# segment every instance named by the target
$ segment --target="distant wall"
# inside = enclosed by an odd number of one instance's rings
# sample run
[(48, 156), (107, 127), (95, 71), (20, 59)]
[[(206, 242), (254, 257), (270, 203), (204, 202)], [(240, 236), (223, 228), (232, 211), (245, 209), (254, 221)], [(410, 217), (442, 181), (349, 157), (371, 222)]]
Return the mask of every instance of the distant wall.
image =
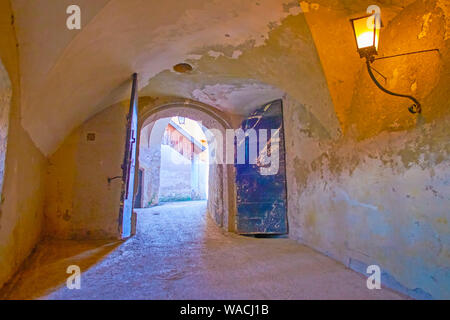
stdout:
[(142, 182), (142, 202), (141, 206), (144, 208), (150, 207), (158, 204), (159, 202), (160, 169), (161, 163), (161, 145), (159, 148), (155, 147), (150, 148), (144, 147), (140, 147), (140, 167), (143, 171)]
[[(68, 239), (95, 239), (118, 238), (118, 222), (122, 179), (117, 179), (108, 184), (107, 177), (122, 176), (121, 167), (123, 160), (125, 142), (127, 106), (120, 104), (116, 104), (99, 113), (73, 131), (56, 152), (49, 159), (48, 177), (46, 203), (46, 233), (53, 237)], [(88, 135), (95, 134), (95, 141), (88, 141)]]
[(184, 157), (171, 147), (166, 145), (161, 145), (161, 160), (160, 177), (159, 200), (162, 201), (168, 201), (191, 200), (191, 161)]
[(197, 199), (207, 199), (208, 197), (208, 191), (209, 171), (209, 163), (204, 162), (200, 161), (197, 169), (198, 171), (198, 190), (197, 188), (198, 194)]
[(142, 170), (143, 168), (142, 195), (142, 207), (146, 208), (159, 204), (159, 198), (160, 177), (161, 159), (161, 142), (166, 128), (171, 118), (166, 118), (146, 125), (141, 131), (139, 149), (139, 165)]
[[(160, 176), (159, 201), (171, 201), (194, 200), (206, 200), (205, 172), (208, 168), (204, 162), (197, 161), (197, 163), (194, 167), (190, 160), (188, 160), (171, 147), (166, 145), (161, 145), (161, 161)], [(197, 170), (197, 179), (193, 177), (193, 170)], [(193, 180), (199, 180), (194, 187)]]
[[(12, 14), (9, 1), (0, 1), (0, 110), (2, 125), (0, 129), (1, 147), (2, 158), (6, 156), (4, 164), (3, 186), (1, 191), (0, 212), (0, 288), (10, 278), (32, 251), (41, 236), (41, 232), (43, 223), (44, 187), (46, 164), (46, 159), (33, 143), (29, 136), (23, 128), (20, 119), (20, 77), (17, 45), (14, 27), (11, 23)], [(9, 117), (9, 127), (5, 125)]]

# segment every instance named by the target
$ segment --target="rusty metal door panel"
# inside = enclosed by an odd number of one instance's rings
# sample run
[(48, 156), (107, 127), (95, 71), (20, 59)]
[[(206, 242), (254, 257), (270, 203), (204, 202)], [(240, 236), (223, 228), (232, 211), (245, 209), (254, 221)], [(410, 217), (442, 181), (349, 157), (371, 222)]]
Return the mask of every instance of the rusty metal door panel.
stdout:
[(121, 199), (119, 218), (120, 233), (122, 238), (129, 238), (132, 234), (132, 216), (133, 208), (134, 186), (136, 155), (136, 151), (137, 129), (138, 125), (137, 118), (138, 96), (137, 92), (138, 88), (137, 83), (137, 74), (133, 74), (133, 81), (129, 112), (127, 118), (126, 136), (124, 160), (122, 166), (122, 178), (123, 182), (122, 186)]
[[(242, 124), (241, 128), (245, 131), (252, 129), (256, 130), (258, 139), (258, 161), (254, 164), (250, 163), (249, 137), (245, 138), (245, 141), (236, 141), (236, 146), (241, 143), (245, 143), (245, 147), (246, 159), (245, 164), (235, 164), (236, 168), (237, 210), (237, 232), (241, 234), (288, 234), (288, 229), (285, 154), (282, 100), (278, 100), (267, 104), (253, 112)], [(261, 167), (268, 167), (260, 162), (261, 154), (261, 150), (265, 148), (271, 151), (278, 150), (279, 155), (278, 164), (278, 169), (270, 174), (266, 175), (261, 174)], [(261, 140), (260, 129), (267, 129), (267, 141)], [(270, 138), (272, 129), (278, 132), (279, 139)], [(278, 140), (278, 147), (276, 142)]]

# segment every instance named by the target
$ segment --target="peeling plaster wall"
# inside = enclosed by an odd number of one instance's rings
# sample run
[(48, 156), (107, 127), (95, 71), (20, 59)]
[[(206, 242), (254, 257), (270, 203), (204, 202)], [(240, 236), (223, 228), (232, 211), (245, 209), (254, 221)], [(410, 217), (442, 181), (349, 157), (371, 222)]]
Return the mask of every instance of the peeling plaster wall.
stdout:
[[(2, 128), (2, 140), (7, 138), (6, 156), (4, 169), (3, 188), (1, 192), (0, 215), (0, 287), (16, 272), (21, 264), (27, 257), (40, 239), (43, 217), (44, 184), (45, 176), (46, 159), (36, 147), (20, 123), (20, 108), (21, 110), (18, 52), (14, 27), (11, 23), (11, 10), (9, 1), (0, 1), (0, 60), (4, 67), (9, 75), (11, 86), (7, 84), (4, 72), (0, 78), (0, 90), (7, 90), (0, 92), (0, 105), (2, 117), (9, 118), (9, 127), (6, 135), (5, 128)], [(12, 98), (10, 104), (10, 110), (7, 102), (12, 90)], [(3, 147), (5, 142), (1, 141)]]
[(378, 264), (385, 273), (382, 279), (384, 284), (417, 298), (450, 298), (450, 292), (450, 235), (448, 223), (450, 219), (450, 166), (449, 156), (450, 148), (449, 118), (429, 124), (412, 131), (388, 133), (360, 142), (349, 139), (333, 142), (321, 139), (322, 129), (309, 119), (303, 106), (288, 99), (285, 103), (286, 107), (287, 149), (290, 236), (342, 262), (351, 268), (364, 273), (367, 265)]
[[(382, 284), (416, 298), (450, 299), (450, 229), (448, 223), (450, 219), (450, 116), (449, 40), (445, 37), (447, 13), (433, 1), (419, 1), (413, 3), (392, 19), (382, 32), (384, 52), (391, 54), (438, 47), (442, 55), (429, 54), (378, 63), (379, 69), (388, 76), (387, 86), (392, 90), (416, 95), (423, 104), (423, 116), (413, 116), (407, 111), (408, 101), (386, 95), (377, 89), (367, 76), (367, 71), (361, 66), (356, 79), (357, 86), (352, 92), (350, 111), (347, 118), (348, 124), (345, 137), (334, 140), (330, 139), (320, 122), (300, 103), (288, 95), (285, 99), (285, 119), (287, 158), (290, 236), (342, 262), (354, 270), (365, 273), (367, 265), (376, 264), (382, 268)], [(429, 23), (425, 29), (425, 19)], [(411, 25), (411, 20), (419, 23)]]
[[(142, 93), (153, 95), (159, 92), (163, 92), (167, 94), (184, 96), (207, 103), (225, 112), (231, 112), (246, 116), (264, 103), (278, 99), (286, 92), (306, 105), (309, 111), (323, 123), (329, 135), (334, 137), (339, 136), (341, 131), (327, 84), (327, 82), (313, 38), (304, 15), (295, 10), (287, 10), (286, 17), (271, 24), (265, 40), (257, 45), (252, 40), (238, 45), (228, 44), (205, 45), (194, 50), (195, 58), (186, 60), (194, 66), (194, 71), (187, 74), (179, 74), (169, 71), (163, 71), (150, 79), (147, 86), (142, 89)], [(224, 54), (210, 56), (210, 50)], [(238, 57), (233, 57), (233, 53), (237, 50), (241, 52)]]
[[(123, 160), (125, 141), (126, 116), (129, 108), (126, 104), (116, 104), (103, 111), (72, 132), (66, 139), (58, 151), (49, 157), (48, 180), (46, 199), (46, 234), (52, 237), (66, 239), (105, 239), (118, 237), (118, 222), (122, 179), (117, 179), (108, 184), (108, 177), (120, 176), (122, 172), (121, 167)], [(95, 141), (87, 141), (87, 133), (95, 133)]]
[[(377, 93), (377, 89), (368, 76), (364, 63), (357, 52), (354, 38), (349, 19), (363, 15), (371, 4), (380, 6), (383, 25), (380, 36), (379, 57), (433, 48), (444, 49), (450, 28), (450, 6), (447, 1), (425, 0), (406, 0), (402, 1), (362, 0), (356, 1), (316, 0), (314, 1), (301, 1), (302, 10), (310, 30), (322, 64), (336, 113), (343, 132), (357, 131), (361, 139), (376, 135), (383, 130), (402, 130), (413, 127), (415, 123), (403, 110), (409, 106), (408, 101)], [(439, 55), (435, 54), (407, 56), (393, 59), (377, 61), (373, 66), (388, 78), (386, 84), (380, 76), (379, 80), (391, 90), (402, 93), (416, 95), (422, 102), (441, 79), (449, 78), (440, 69)], [(427, 120), (431, 121), (443, 115), (444, 107), (436, 105), (433, 109), (424, 110)], [(364, 112), (360, 112), (361, 100), (372, 102), (366, 106)], [(360, 96), (355, 96), (354, 91), (363, 85), (368, 88), (364, 91), (359, 91)], [(446, 90), (445, 83), (441, 83), (439, 90)], [(381, 109), (391, 111), (385, 114)]]
[[(332, 20), (322, 19), (327, 10), (319, 5), (314, 10), (309, 4), (306, 16), (316, 42), (339, 119), (346, 137), (335, 140), (329, 139), (321, 123), (300, 103), (290, 96), (285, 98), (285, 117), (288, 179), (290, 236), (344, 263), (363, 274), (367, 265), (379, 264), (384, 272), (382, 281), (386, 285), (417, 298), (450, 298), (449, 248), (450, 238), (448, 225), (450, 201), (449, 124), (450, 96), (448, 22), (449, 10), (441, 1), (409, 1), (406, 9), (390, 12), (381, 35), (380, 56), (439, 47), (442, 53), (411, 56), (376, 62), (376, 68), (387, 76), (387, 87), (391, 90), (417, 96), (424, 108), (423, 116), (415, 117), (408, 112), (409, 101), (389, 96), (378, 90), (369, 78), (362, 61), (339, 55), (326, 55), (325, 50), (329, 44), (325, 40), (333, 33), (319, 32), (331, 21), (341, 19), (354, 9), (356, 3), (345, 6), (341, 3), (327, 12)], [(330, 1), (319, 1), (330, 6)]]
[[(333, 136), (339, 129), (329, 94), (323, 96), (322, 89), (327, 87), (325, 78), (316, 76), (320, 64), (310, 32), (297, 1), (287, 0), (246, 1), (236, 0), (221, 1), (199, 0), (181, 2), (172, 0), (162, 2), (134, 0), (123, 1), (119, 0), (80, 1), (83, 13), (82, 30), (70, 31), (65, 27), (67, 1), (41, 0), (39, 4), (27, 5), (27, 0), (11, 0), (17, 17), (19, 43), (23, 48), (20, 58), (24, 69), (22, 76), (24, 108), (22, 112), (22, 122), (36, 143), (45, 154), (53, 153), (72, 130), (103, 109), (128, 97), (129, 91), (126, 83), (133, 72), (139, 73), (141, 95), (163, 95), (179, 96), (192, 99), (208, 95), (219, 103), (223, 102), (222, 93), (233, 101), (250, 101), (266, 94), (268, 101), (279, 98), (279, 91), (285, 91), (311, 105), (315, 99), (315, 105), (311, 112), (315, 114), (324, 122)], [(171, 71), (174, 64), (185, 61), (192, 62), (202, 78), (195, 86), (179, 86)], [(255, 101), (255, 108), (265, 101)], [(153, 79), (160, 74), (160, 82)], [(244, 103), (240, 108), (246, 108), (249, 103)], [(170, 77), (170, 81), (163, 80), (165, 76)], [(231, 106), (225, 101), (224, 108)], [(47, 114), (55, 115), (49, 120)], [(229, 92), (232, 85), (235, 92)]]
[[(439, 49), (440, 53), (435, 52), (411, 55), (376, 61), (373, 66), (388, 78), (386, 82), (379, 78), (382, 84), (392, 91), (415, 96), (423, 105), (423, 116), (418, 121), (429, 122), (449, 114), (448, 93), (450, 86), (450, 61), (449, 57), (450, 39), (446, 39), (446, 19), (450, 19), (450, 9), (446, 13), (437, 1), (430, 0), (424, 1), (420, 0), (411, 4), (399, 13), (383, 30), (380, 36), (381, 55), (392, 55), (428, 49)], [(410, 113), (405, 111), (413, 103), (409, 100), (395, 97), (383, 93), (375, 87), (369, 76), (365, 66), (361, 66), (356, 79), (357, 84), (354, 89), (346, 128), (359, 139), (363, 139), (374, 136), (383, 131), (399, 131), (416, 127), (416, 117), (411, 117)]]

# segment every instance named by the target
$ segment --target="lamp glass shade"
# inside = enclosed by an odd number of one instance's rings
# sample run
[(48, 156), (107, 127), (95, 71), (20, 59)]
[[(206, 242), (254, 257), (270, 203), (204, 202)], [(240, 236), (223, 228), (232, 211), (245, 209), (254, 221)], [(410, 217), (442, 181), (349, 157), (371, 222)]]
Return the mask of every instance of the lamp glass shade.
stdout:
[(379, 39), (381, 25), (381, 21), (378, 14), (372, 14), (366, 16), (354, 19), (351, 20), (358, 50), (362, 58), (363, 57), (367, 57), (377, 55), (378, 51)]

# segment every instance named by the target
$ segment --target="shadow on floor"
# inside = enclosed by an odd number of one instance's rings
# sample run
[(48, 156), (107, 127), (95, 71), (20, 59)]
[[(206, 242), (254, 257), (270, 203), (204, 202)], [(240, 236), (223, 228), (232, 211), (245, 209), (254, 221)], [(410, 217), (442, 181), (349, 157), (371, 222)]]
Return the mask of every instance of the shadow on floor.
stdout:
[[(226, 232), (215, 224), (210, 215), (206, 213), (206, 202), (177, 202), (137, 211), (137, 235), (125, 242), (53, 241), (43, 242), (11, 284), (6, 299), (44, 299), (71, 300), (124, 299), (183, 300), (225, 299), (232, 300), (313, 299), (403, 299), (406, 298), (387, 289), (369, 290), (364, 276), (348, 269), (344, 265), (293, 240), (285, 238), (278, 239), (246, 237)], [(81, 290), (66, 289), (67, 267), (73, 264), (79, 265), (82, 272)]]
[(264, 239), (288, 239), (289, 237), (288, 235), (270, 234), (255, 234), (253, 235), (243, 235), (243, 236), (255, 238)]
[(17, 273), (0, 291), (0, 299), (13, 300), (25, 300), (38, 299), (45, 296), (57, 288), (65, 285), (70, 274), (66, 273), (68, 267), (72, 265), (78, 265), (83, 272), (96, 264), (103, 259), (123, 243), (122, 241), (106, 240), (85, 241), (79, 242), (67, 240), (43, 240), (36, 248)]

